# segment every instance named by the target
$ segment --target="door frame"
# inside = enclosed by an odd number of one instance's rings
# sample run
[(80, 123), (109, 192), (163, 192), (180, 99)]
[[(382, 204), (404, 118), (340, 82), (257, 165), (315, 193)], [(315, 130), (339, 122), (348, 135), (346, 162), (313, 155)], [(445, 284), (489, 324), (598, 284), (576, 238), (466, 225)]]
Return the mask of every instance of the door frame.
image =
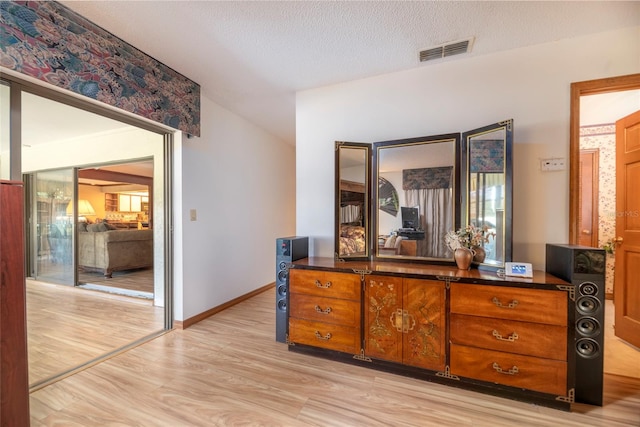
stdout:
[[(591, 182), (591, 190), (589, 191), (591, 198), (591, 214), (589, 218), (591, 230), (590, 240), (589, 244), (583, 246), (588, 246), (597, 247), (599, 239), (599, 231), (598, 227), (599, 221), (599, 214), (598, 210), (599, 200), (599, 174), (600, 170), (599, 165), (599, 148), (580, 149), (580, 163), (583, 163), (582, 155), (590, 155), (592, 160), (591, 167), (591, 173), (589, 177)], [(583, 172), (580, 176), (580, 193), (579, 202), (580, 207), (579, 211), (580, 224), (584, 224), (583, 210), (585, 205), (584, 201), (586, 192), (583, 185), (585, 180), (584, 167)], [(580, 233), (577, 238), (580, 242)]]
[(173, 209), (173, 179), (174, 133), (178, 131), (159, 124), (152, 123), (147, 119), (137, 117), (130, 113), (91, 99), (74, 94), (46, 83), (32, 81), (10, 73), (2, 74), (2, 80), (8, 82), (10, 87), (10, 138), (11, 176), (18, 176), (17, 180), (22, 180), (21, 160), (22, 140), (21, 130), (22, 126), (21, 101), (23, 91), (115, 120), (157, 134), (163, 135), (164, 168), (163, 179), (165, 203), (164, 208), (164, 283), (165, 331), (172, 329), (174, 320), (173, 293), (174, 286), (173, 271), (173, 262), (174, 258), (173, 243), (174, 216)]
[(569, 244), (578, 244), (579, 238), (579, 196), (579, 173), (580, 151), (580, 100), (581, 96), (640, 89), (640, 74), (635, 74), (601, 79), (571, 83), (570, 108), (570, 142), (569, 165)]

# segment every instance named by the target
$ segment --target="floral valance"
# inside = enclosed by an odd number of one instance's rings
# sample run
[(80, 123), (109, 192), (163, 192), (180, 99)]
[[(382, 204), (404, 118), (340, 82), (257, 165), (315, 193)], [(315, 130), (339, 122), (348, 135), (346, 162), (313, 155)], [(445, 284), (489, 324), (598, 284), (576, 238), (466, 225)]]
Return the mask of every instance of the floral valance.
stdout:
[(469, 153), (470, 159), (469, 163), (470, 173), (504, 173), (504, 157), (505, 159), (504, 151), (505, 141), (501, 139), (497, 140), (480, 140), (470, 144)]
[(4, 67), (161, 123), (195, 136), (200, 136), (200, 86), (196, 83), (130, 45), (59, 3), (52, 1), (0, 1), (0, 66)]
[(451, 188), (453, 179), (453, 166), (448, 166), (446, 167), (423, 168), (415, 169), (407, 169), (403, 170), (403, 190), (428, 189)]

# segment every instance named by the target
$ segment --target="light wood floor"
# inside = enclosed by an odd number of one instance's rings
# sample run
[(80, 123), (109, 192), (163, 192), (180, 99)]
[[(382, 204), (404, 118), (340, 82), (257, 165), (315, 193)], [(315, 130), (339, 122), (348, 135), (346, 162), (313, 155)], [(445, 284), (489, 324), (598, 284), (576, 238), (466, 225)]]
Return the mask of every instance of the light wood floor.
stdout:
[(154, 289), (153, 274), (153, 268), (143, 268), (139, 269), (113, 272), (111, 278), (105, 277), (102, 273), (79, 270), (79, 282), (82, 283), (114, 288), (139, 292), (150, 294), (150, 298), (153, 298)]
[(67, 371), (151, 334), (164, 328), (164, 308), (154, 307), (152, 301), (148, 300), (77, 288), (71, 286), (51, 284), (27, 279), (26, 292), (29, 383), (34, 385)]
[(215, 315), (185, 330), (175, 330), (92, 367), (32, 393), (30, 398), (32, 426), (240, 426), (519, 426), (577, 426), (640, 426), (640, 380), (605, 374), (605, 403), (603, 407), (575, 404), (571, 413), (495, 397), (290, 352), (285, 345), (274, 340), (274, 293), (272, 289)]

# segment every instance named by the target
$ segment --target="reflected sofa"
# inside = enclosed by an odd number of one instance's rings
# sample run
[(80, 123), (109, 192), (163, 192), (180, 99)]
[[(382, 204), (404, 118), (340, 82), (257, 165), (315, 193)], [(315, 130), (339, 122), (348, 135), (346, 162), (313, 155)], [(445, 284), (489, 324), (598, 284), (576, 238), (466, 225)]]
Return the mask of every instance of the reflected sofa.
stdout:
[(79, 227), (78, 240), (78, 266), (86, 270), (102, 272), (105, 277), (112, 277), (113, 272), (153, 266), (153, 230), (149, 229), (137, 230), (111, 230), (100, 224), (89, 224), (86, 231)]

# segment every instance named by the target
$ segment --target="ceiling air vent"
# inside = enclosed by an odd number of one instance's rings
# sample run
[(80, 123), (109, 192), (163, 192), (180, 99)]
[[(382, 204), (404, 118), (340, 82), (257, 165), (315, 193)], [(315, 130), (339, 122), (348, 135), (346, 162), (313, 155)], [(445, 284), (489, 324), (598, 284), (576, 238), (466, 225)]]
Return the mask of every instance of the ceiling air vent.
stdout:
[(420, 62), (424, 62), (443, 58), (464, 53), (470, 52), (473, 40), (473, 38), (460, 41), (452, 42), (436, 47), (420, 51), (419, 56)]

